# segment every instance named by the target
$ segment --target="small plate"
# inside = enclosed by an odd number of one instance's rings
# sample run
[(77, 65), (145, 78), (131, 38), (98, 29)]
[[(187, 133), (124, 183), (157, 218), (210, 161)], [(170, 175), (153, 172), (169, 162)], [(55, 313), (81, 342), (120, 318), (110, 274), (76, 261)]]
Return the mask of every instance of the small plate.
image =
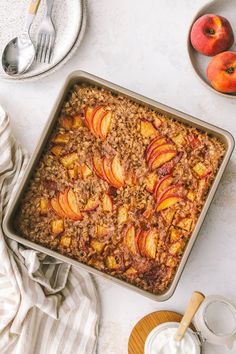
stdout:
[[(0, 65), (0, 76), (5, 79), (10, 80), (17, 80), (38, 79), (48, 75), (56, 70), (64, 64), (71, 56), (75, 47), (77, 48), (82, 38), (84, 32), (85, 18), (83, 11), (84, 11), (85, 5), (83, 0), (54, 0), (52, 16), (56, 31), (56, 37), (52, 60), (50, 64), (34, 63), (28, 72), (22, 75), (15, 77), (11, 77), (5, 74), (2, 67)], [(19, 2), (18, 0), (2, 0), (0, 11), (0, 15), (3, 20), (0, 25), (0, 55), (2, 55), (5, 45), (24, 28), (27, 12), (28, 0), (23, 0)], [(42, 0), (37, 14), (32, 25), (30, 33), (34, 44), (36, 43), (37, 33), (40, 23), (45, 15), (46, 9), (46, 0)], [(5, 28), (9, 29), (7, 33)]]
[[(213, 0), (202, 8), (200, 10), (195, 17), (192, 24), (201, 16), (208, 13), (213, 14), (220, 15), (228, 19), (232, 26), (235, 38), (235, 42), (233, 46), (228, 51), (236, 51), (236, 18), (235, 14), (236, 4), (236, 0)], [(220, 92), (214, 89), (209, 82), (207, 78), (206, 73), (207, 66), (210, 61), (213, 57), (208, 57), (201, 54), (196, 51), (192, 46), (190, 40), (190, 34), (192, 26), (191, 26), (189, 31), (188, 40), (188, 50), (190, 61), (195, 72), (202, 82), (206, 86), (215, 92), (223, 96), (230, 98), (236, 98), (236, 93), (230, 94)]]

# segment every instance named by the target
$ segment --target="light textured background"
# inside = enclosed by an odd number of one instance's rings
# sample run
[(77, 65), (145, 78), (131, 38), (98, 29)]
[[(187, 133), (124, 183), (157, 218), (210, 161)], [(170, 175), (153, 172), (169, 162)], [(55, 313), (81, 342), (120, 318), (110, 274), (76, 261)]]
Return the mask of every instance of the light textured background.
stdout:
[[(203, 86), (195, 76), (188, 61), (186, 46), (187, 31), (196, 11), (207, 1), (201, 0), (190, 1), (186, 0), (88, 0), (88, 28), (81, 46), (72, 60), (59, 72), (41, 81), (21, 84), (0, 81), (0, 101), (11, 117), (14, 134), (31, 153), (38, 140), (56, 97), (68, 73), (76, 69), (81, 69), (97, 75), (156, 100), (229, 130), (236, 138), (236, 100), (221, 97)], [(183, 311), (192, 292), (198, 290), (207, 294), (221, 294), (236, 302), (236, 216), (236, 154), (234, 153), (215, 198), (177, 289), (171, 300), (160, 304), (103, 280), (97, 280), (101, 301), (102, 313), (98, 354), (125, 354), (127, 350), (127, 340), (132, 327), (141, 317), (152, 311), (164, 309)], [(204, 354), (227, 354), (236, 352), (236, 345), (233, 350), (205, 345)]]

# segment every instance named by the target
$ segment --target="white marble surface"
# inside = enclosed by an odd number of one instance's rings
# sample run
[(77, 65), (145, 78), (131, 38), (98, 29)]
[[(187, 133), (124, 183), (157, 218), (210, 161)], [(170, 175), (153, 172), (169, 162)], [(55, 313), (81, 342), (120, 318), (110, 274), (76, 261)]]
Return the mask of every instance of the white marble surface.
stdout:
[[(15, 135), (31, 153), (38, 140), (55, 99), (67, 74), (76, 69), (83, 69), (149, 97), (227, 129), (236, 137), (236, 100), (221, 97), (205, 88), (195, 76), (188, 61), (186, 47), (186, 40), (188, 28), (195, 13), (206, 1), (172, 0), (88, 0), (89, 24), (82, 44), (74, 58), (59, 72), (50, 77), (38, 82), (16, 84), (0, 81), (0, 102), (9, 113), (12, 119), (12, 127)], [(235, 257), (236, 241), (236, 154), (234, 153), (199, 236), (175, 294), (170, 300), (164, 303), (157, 303), (106, 281), (97, 280), (102, 310), (98, 354), (127, 354), (127, 340), (132, 327), (144, 315), (152, 311), (164, 309), (183, 311), (193, 290), (199, 290), (207, 294), (221, 294), (236, 302), (236, 261)], [(227, 354), (236, 352), (236, 345), (232, 351), (223, 348), (205, 345), (204, 354)]]

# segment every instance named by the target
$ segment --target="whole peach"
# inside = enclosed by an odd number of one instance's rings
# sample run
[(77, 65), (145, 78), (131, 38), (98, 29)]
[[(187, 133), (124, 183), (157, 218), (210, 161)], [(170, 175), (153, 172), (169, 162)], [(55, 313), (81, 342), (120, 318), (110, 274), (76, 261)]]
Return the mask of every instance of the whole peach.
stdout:
[(211, 14), (206, 14), (197, 19), (193, 25), (191, 30), (190, 39), (193, 47), (199, 52), (205, 55), (209, 56), (213, 56), (228, 49), (233, 45), (234, 39), (233, 31), (229, 22), (226, 18), (217, 15)]
[(207, 68), (207, 76), (213, 87), (217, 90), (221, 92), (228, 93), (236, 93), (236, 52), (227, 51), (222, 53), (221, 53), (212, 58)]

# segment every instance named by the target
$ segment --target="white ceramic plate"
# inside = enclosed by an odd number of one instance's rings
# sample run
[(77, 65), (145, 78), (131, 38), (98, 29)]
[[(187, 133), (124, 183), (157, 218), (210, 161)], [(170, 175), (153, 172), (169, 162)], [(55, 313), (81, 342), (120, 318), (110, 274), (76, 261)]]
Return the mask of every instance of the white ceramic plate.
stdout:
[[(84, 1), (80, 0), (54, 0), (54, 3), (52, 16), (56, 31), (56, 40), (52, 60), (50, 64), (44, 64), (34, 63), (28, 72), (18, 77), (11, 77), (5, 74), (1, 65), (0, 70), (0, 76), (8, 80), (15, 80), (38, 79), (48, 75), (56, 70), (60, 67), (67, 61), (78, 46), (83, 35), (85, 24), (85, 14), (83, 13), (85, 6)], [(0, 26), (0, 55), (2, 55), (5, 45), (21, 31), (24, 27), (29, 0), (1, 0), (0, 13), (1, 19)], [(34, 43), (36, 42), (38, 28), (45, 14), (46, 8), (46, 0), (42, 0), (37, 14), (32, 25), (31, 32), (31, 36)]]
[[(235, 14), (236, 6), (236, 0), (213, 0), (202, 8), (200, 10), (197, 14), (193, 21), (193, 24), (197, 18), (205, 14), (210, 13), (220, 15), (228, 19), (233, 29), (235, 38), (235, 42), (233, 46), (228, 50), (232, 51), (236, 51), (236, 18)], [(207, 78), (206, 73), (207, 66), (211, 58), (203, 55), (199, 53), (194, 50), (191, 44), (188, 35), (188, 51), (190, 60), (194, 70), (203, 83), (208, 87), (219, 94), (226, 97), (232, 98), (236, 99), (236, 94), (231, 94), (221, 93), (213, 88), (210, 84)]]

